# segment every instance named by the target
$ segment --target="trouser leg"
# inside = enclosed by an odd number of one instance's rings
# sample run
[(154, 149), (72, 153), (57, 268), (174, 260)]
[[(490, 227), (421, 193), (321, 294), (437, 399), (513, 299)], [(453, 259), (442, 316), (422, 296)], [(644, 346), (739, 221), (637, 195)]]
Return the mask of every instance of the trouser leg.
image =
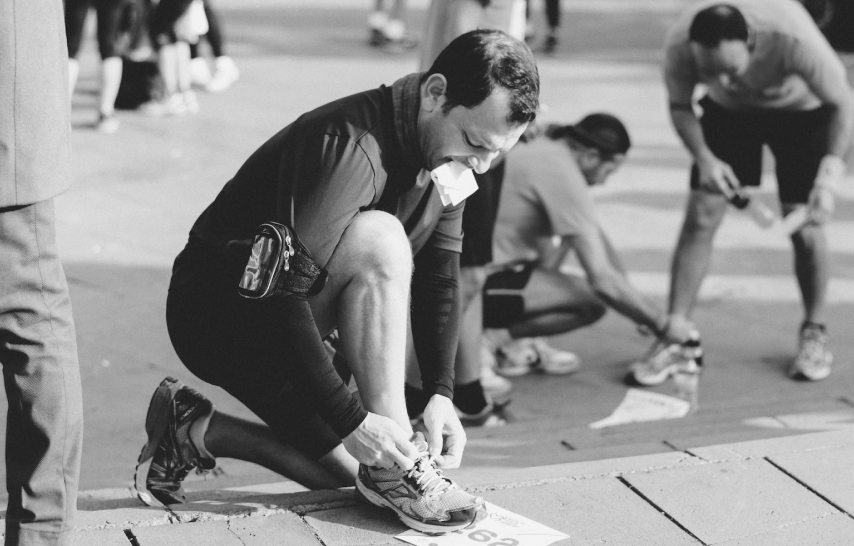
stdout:
[(9, 502), (6, 517), (6, 546), (66, 545), (75, 514), (82, 439), (82, 398), (74, 326), (65, 276), (56, 252), (53, 201), (49, 200), (27, 206), (0, 210), (0, 355), (9, 407), (7, 419), (6, 465)]

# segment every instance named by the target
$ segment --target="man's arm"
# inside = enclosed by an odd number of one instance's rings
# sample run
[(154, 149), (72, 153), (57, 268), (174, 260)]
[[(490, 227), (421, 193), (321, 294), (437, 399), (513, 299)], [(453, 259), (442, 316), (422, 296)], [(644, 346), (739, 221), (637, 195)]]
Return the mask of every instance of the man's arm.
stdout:
[(466, 436), (452, 403), (454, 380), (454, 365), (459, 334), (460, 310), (459, 279), (459, 253), (428, 245), (415, 256), (411, 295), (412, 303), (411, 317), (414, 346), (421, 373), (423, 390), (432, 397), (423, 414), (431, 455), (441, 468), (454, 468), (459, 466), (466, 441)]
[(669, 107), (671, 120), (679, 136), (693, 157), (699, 172), (699, 184), (703, 189), (716, 193), (720, 193), (728, 197), (732, 196), (734, 188), (738, 187), (740, 183), (729, 165), (717, 158), (708, 146), (704, 137), (701, 125), (690, 104), (671, 103)]
[(664, 335), (668, 327), (668, 320), (666, 315), (637, 291), (611, 259), (611, 253), (615, 254), (599, 225), (591, 228), (569, 238), (572, 245), (575, 249), (593, 290), (606, 304), (637, 323), (645, 326), (654, 332)]

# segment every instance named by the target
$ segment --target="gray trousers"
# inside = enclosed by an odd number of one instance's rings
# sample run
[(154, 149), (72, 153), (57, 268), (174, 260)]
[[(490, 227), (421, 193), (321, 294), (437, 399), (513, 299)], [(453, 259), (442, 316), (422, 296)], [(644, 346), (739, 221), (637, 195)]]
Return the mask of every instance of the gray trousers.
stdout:
[(8, 500), (5, 546), (25, 546), (60, 545), (68, 543), (75, 513), (83, 430), (82, 399), (74, 324), (65, 276), (56, 251), (53, 199), (19, 207), (0, 208), (0, 358), (9, 406), (6, 431), (6, 463)]

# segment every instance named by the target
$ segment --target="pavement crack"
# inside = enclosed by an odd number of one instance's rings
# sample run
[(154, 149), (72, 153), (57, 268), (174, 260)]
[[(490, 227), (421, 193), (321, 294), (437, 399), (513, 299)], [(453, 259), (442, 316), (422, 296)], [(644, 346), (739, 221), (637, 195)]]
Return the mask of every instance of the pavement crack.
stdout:
[(241, 536), (236, 533), (232, 528), (231, 526), (232, 522), (232, 520), (227, 520), (226, 527), (227, 531), (233, 535), (237, 538), (241, 545), (246, 546), (247, 546), (246, 541), (245, 543)]
[(131, 529), (124, 529), (124, 533), (126, 537), (129, 541), (132, 546), (141, 546)]
[(696, 541), (704, 546), (709, 546), (677, 520), (664, 510), (648, 497), (620, 475), (617, 479), (653, 508), (664, 516), (684, 532), (696, 540)]
[(854, 516), (842, 507), (794, 475), (786, 469), (772, 460), (768, 457), (763, 457), (764, 460), (781, 472), (793, 480), (801, 486), (810, 492), (826, 502), (841, 513), (844, 514), (850, 518), (854, 519)]
[(306, 525), (317, 541), (321, 546), (327, 546), (326, 544), (318, 533), (317, 529), (314, 528), (306, 519), (306, 518), (303, 514), (298, 516), (304, 525)]

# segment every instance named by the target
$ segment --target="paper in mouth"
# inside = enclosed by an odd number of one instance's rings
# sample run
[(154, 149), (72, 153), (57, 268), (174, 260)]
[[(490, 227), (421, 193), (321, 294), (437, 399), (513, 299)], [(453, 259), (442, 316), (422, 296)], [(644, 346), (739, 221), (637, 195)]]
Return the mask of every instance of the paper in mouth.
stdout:
[(438, 190), (441, 199), (444, 206), (451, 205), (457, 205), (478, 189), (472, 170), (455, 161), (450, 161), (438, 167), (429, 173)]

